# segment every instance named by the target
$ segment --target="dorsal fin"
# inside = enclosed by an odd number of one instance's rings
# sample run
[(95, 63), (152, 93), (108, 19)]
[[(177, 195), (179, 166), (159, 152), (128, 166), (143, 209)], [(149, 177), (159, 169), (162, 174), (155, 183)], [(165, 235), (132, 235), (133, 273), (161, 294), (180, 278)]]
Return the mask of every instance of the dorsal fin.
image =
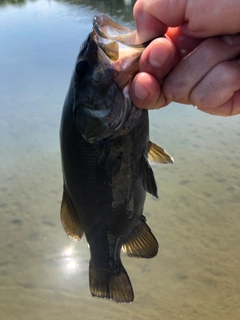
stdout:
[(158, 243), (156, 239), (152, 233), (150, 228), (149, 227), (146, 223), (146, 219), (143, 215), (136, 225), (128, 239), (124, 242), (122, 246), (122, 250), (129, 256), (134, 257), (147, 258), (151, 258), (157, 255), (158, 251)]
[(162, 148), (156, 144), (150, 141), (149, 141), (148, 160), (150, 164), (162, 164), (173, 163), (174, 161), (173, 157), (164, 149)]
[(145, 190), (154, 196), (158, 198), (156, 180), (155, 182), (154, 174), (150, 165), (147, 159), (145, 154), (143, 154), (142, 157), (142, 165), (141, 163), (142, 169), (142, 183)]
[(61, 208), (61, 221), (64, 229), (68, 236), (72, 239), (77, 241), (81, 239), (84, 233), (83, 227), (82, 226), (79, 220), (77, 213), (70, 197), (67, 191), (64, 186), (64, 188), (62, 201)]

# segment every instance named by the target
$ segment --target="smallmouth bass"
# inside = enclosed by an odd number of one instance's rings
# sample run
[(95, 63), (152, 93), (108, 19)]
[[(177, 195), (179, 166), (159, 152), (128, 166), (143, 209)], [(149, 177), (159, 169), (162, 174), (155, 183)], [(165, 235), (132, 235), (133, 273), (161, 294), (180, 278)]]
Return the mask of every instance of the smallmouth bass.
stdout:
[(138, 70), (138, 64), (140, 56), (144, 49), (144, 45), (134, 45), (136, 32), (119, 25), (103, 14), (97, 14), (93, 20), (93, 29), (83, 44), (78, 55), (70, 85), (65, 101), (62, 114), (60, 133), (60, 140), (64, 188), (61, 209), (61, 220), (64, 228), (69, 237), (76, 240), (82, 239), (84, 232), (90, 248), (89, 280), (90, 292), (94, 296), (120, 302), (133, 302), (134, 294), (130, 280), (120, 258), (121, 248), (130, 257), (152, 258), (158, 253), (158, 243), (147, 224), (143, 213), (146, 191), (157, 198), (157, 187), (150, 163), (172, 163), (173, 159), (166, 151), (149, 140), (149, 128), (148, 111), (136, 108), (131, 101), (128, 91), (128, 85)]

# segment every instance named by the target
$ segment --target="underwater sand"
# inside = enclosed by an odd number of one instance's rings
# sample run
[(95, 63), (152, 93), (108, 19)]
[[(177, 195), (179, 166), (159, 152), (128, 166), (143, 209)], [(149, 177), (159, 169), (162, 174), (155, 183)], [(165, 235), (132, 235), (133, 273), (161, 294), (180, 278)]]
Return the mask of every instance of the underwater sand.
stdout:
[[(86, 34), (86, 29), (91, 28), (91, 18), (97, 9), (79, 9), (90, 23), (76, 31), (70, 32), (79, 22), (75, 7), (65, 3), (36, 1), (20, 7), (0, 7), (0, 29), (17, 18), (16, 25), (8, 28), (11, 39), (1, 36), (0, 41), (4, 44), (0, 61), (1, 72), (0, 119), (0, 218), (0, 319), (17, 320), (109, 319), (164, 320), (234, 320), (240, 318), (240, 121), (240, 117), (222, 118), (206, 115), (191, 107), (174, 104), (164, 109), (151, 112), (151, 140), (165, 148), (176, 159), (173, 165), (153, 166), (159, 190), (159, 200), (148, 195), (144, 211), (150, 226), (160, 245), (158, 256), (151, 260), (135, 259), (122, 255), (124, 265), (131, 279), (136, 298), (132, 304), (118, 304), (90, 297), (88, 285), (88, 271), (89, 251), (85, 238), (77, 244), (68, 239), (61, 226), (59, 214), (62, 192), (62, 180), (58, 139), (58, 133), (61, 110), (77, 51)], [(21, 24), (23, 31), (16, 30), (17, 23), (24, 21), (26, 15), (36, 21), (34, 32)], [(37, 39), (31, 34), (40, 34), (51, 30), (50, 35)], [(41, 39), (49, 45), (41, 46)], [(48, 21), (50, 29), (43, 25)], [(63, 34), (57, 35), (60, 27)]]

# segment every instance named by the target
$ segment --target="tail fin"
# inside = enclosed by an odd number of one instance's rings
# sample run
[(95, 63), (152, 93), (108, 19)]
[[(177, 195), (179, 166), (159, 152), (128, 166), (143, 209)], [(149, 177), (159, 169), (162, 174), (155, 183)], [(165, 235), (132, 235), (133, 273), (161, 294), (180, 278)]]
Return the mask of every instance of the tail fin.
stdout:
[(133, 301), (134, 295), (131, 283), (126, 271), (122, 265), (119, 272), (114, 273), (107, 270), (97, 269), (90, 260), (89, 271), (89, 279), (90, 291), (92, 295), (100, 298), (112, 300), (116, 302), (123, 303), (129, 303)]

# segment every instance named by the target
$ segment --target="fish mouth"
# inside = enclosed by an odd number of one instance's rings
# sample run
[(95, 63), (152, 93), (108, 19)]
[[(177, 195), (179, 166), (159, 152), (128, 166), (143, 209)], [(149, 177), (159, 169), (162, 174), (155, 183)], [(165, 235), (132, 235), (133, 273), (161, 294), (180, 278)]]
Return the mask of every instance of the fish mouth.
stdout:
[(125, 87), (138, 71), (138, 64), (140, 56), (146, 46), (147, 45), (141, 44), (135, 44), (136, 34), (136, 30), (132, 30), (126, 27), (120, 25), (110, 19), (110, 18), (103, 14), (96, 14), (93, 19), (93, 28), (92, 37), (95, 42), (100, 50), (98, 52), (98, 60), (110, 64), (115, 71), (119, 71), (114, 80), (122, 90)]
[(112, 40), (113, 41), (117, 41), (126, 45), (132, 46), (136, 46), (143, 47), (140, 45), (135, 45), (136, 31), (120, 25), (115, 22), (109, 18), (109, 17), (104, 14), (98, 14), (94, 16), (93, 21), (93, 28), (98, 36), (104, 39)]
[(126, 27), (122, 26), (118, 24), (112, 20), (107, 16), (103, 14), (96, 14), (93, 19), (93, 37), (98, 46), (101, 48), (110, 59), (110, 60), (114, 61), (125, 58), (125, 55), (138, 55), (142, 53), (145, 47), (144, 45), (140, 44), (135, 44), (136, 34), (136, 30), (132, 30)]

